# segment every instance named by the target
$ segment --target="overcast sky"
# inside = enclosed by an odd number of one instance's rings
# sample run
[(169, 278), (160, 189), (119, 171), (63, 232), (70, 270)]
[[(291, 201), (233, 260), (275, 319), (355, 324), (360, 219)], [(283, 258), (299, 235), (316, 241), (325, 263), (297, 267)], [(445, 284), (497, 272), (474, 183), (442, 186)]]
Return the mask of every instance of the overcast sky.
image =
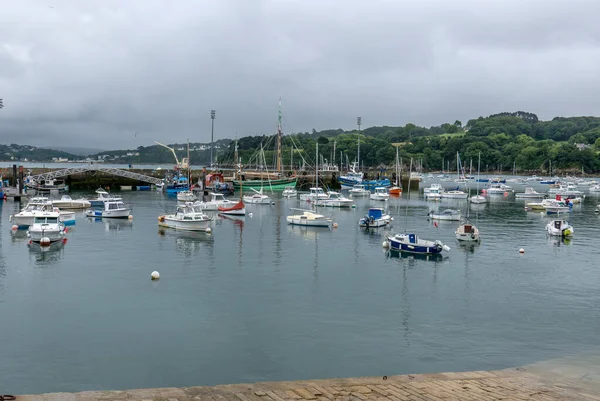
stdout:
[(210, 109), (216, 109), (215, 139), (276, 132), (278, 97), (282, 98), (286, 133), (334, 128), (352, 129), (360, 115), (364, 126), (414, 124), (429, 126), (505, 111), (527, 110), (546, 120), (559, 115), (600, 115), (600, 22), (600, 1), (596, 0), (220, 0), (131, 1), (113, 0), (0, 1), (0, 94), (5, 106), (0, 112), (0, 143), (94, 147), (113, 149), (163, 142), (210, 141)]

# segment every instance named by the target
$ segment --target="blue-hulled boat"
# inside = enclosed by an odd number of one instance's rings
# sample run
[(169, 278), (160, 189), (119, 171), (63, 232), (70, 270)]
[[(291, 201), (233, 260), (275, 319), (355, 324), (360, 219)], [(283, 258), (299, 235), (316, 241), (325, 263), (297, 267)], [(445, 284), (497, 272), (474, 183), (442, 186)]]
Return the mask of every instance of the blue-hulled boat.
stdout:
[(174, 176), (172, 180), (167, 184), (166, 189), (167, 194), (175, 194), (181, 191), (188, 190), (189, 190), (189, 181), (187, 177), (180, 175), (176, 175), (178, 176)]
[(390, 249), (405, 252), (424, 254), (438, 254), (445, 250), (446, 251), (450, 251), (449, 247), (438, 240), (432, 241), (420, 239), (415, 233), (406, 233), (404, 234), (398, 234), (388, 237), (388, 241)]

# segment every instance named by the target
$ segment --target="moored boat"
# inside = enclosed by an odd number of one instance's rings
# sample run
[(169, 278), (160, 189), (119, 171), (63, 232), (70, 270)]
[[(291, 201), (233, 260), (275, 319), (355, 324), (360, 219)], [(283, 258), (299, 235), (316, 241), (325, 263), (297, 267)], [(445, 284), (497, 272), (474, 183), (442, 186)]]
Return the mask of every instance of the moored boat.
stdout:
[(303, 226), (318, 227), (330, 227), (332, 224), (332, 219), (327, 218), (323, 215), (319, 214), (309, 210), (299, 209), (292, 209), (303, 212), (301, 214), (291, 215), (286, 217), (288, 224)]
[(372, 192), (370, 195), (370, 199), (375, 200), (383, 201), (387, 201), (388, 200), (390, 196), (387, 190), (387, 188), (383, 187), (376, 187), (373, 194)]
[(261, 186), (261, 190), (257, 190), (253, 188), (250, 188), (255, 192), (251, 195), (245, 195), (244, 194), (243, 199), (245, 203), (254, 204), (269, 204), (269, 205), (273, 203), (272, 199), (267, 195), (263, 194), (263, 190)]
[(184, 190), (183, 191), (179, 191), (176, 196), (177, 196), (177, 200), (183, 202), (192, 202), (196, 200), (196, 197), (192, 190)]
[[(272, 179), (268, 180), (268, 185), (269, 189), (276, 190), (284, 190), (288, 186), (295, 186), (297, 181), (297, 177), (288, 177), (290, 178)], [(244, 190), (254, 189), (259, 190), (266, 185), (264, 180), (233, 180), (233, 185), (236, 190), (240, 188)]]
[(122, 201), (109, 200), (111, 201), (105, 201), (102, 208), (88, 209), (85, 213), (86, 217), (105, 218), (129, 218), (130, 216), (131, 208), (127, 207)]
[(297, 197), (298, 192), (297, 191), (295, 187), (296, 186), (286, 186), (282, 193), (282, 196), (288, 198)]
[(53, 200), (52, 203), (53, 206), (63, 209), (86, 209), (90, 207), (91, 203), (86, 199), (82, 198), (74, 200), (68, 195), (63, 195), (60, 200)]
[(449, 247), (438, 240), (432, 241), (421, 239), (414, 233), (407, 233), (403, 234), (398, 234), (386, 238), (390, 249), (404, 252), (408, 252), (422, 254), (438, 254), (444, 251), (450, 251)]
[(448, 209), (446, 209), (442, 211), (432, 211), (428, 214), (432, 219), (439, 220), (456, 221), (460, 221), (461, 217), (461, 212), (458, 210)]
[(368, 214), (359, 220), (359, 227), (372, 228), (387, 226), (391, 223), (392, 219), (390, 215), (385, 212), (383, 208), (369, 208)]
[(208, 195), (210, 195), (210, 200), (206, 201), (196, 201), (194, 204), (195, 207), (199, 207), (204, 210), (209, 211), (217, 211), (219, 207), (226, 207), (224, 208), (232, 207), (238, 203), (238, 201), (235, 201), (226, 199), (222, 193), (216, 193), (212, 192)]
[(59, 241), (65, 236), (65, 225), (59, 221), (59, 212), (51, 211), (52, 212), (44, 211), (35, 211), (33, 224), (29, 228), (26, 235), (34, 242), (38, 243), (41, 245), (49, 245), (54, 242)]
[(361, 184), (356, 184), (348, 191), (349, 193), (352, 197), (356, 197), (369, 196), (371, 192), (365, 188), (365, 186)]
[(239, 199), (241, 200), (234, 205), (229, 207), (221, 206), (220, 206), (216, 209), (222, 214), (240, 216), (245, 216), (246, 212), (245, 207), (243, 200)]
[(341, 195), (339, 192), (329, 191), (327, 194), (327, 198), (316, 199), (315, 204), (316, 206), (337, 207), (343, 208), (346, 207), (354, 207), (354, 201)]
[(574, 233), (574, 229), (568, 222), (564, 220), (557, 219), (549, 222), (546, 226), (547, 233), (552, 236), (571, 237)]
[(103, 208), (105, 203), (105, 202), (112, 201), (121, 201), (122, 199), (121, 197), (117, 197), (110, 195), (107, 191), (102, 188), (98, 188), (95, 192), (99, 195), (96, 197), (98, 198), (89, 200), (91, 207), (96, 207)]
[(178, 205), (174, 214), (163, 215), (158, 217), (158, 225), (161, 227), (192, 231), (207, 231), (210, 227), (212, 219), (204, 213), (202, 211), (199, 207), (195, 207), (193, 203), (188, 202), (183, 205)]
[(526, 187), (524, 193), (517, 193), (515, 194), (515, 198), (528, 199), (538, 199), (542, 198), (546, 196), (546, 194), (538, 193), (540, 192), (535, 191), (535, 189), (531, 187)]
[(470, 223), (466, 223), (459, 226), (455, 232), (456, 238), (460, 241), (468, 241), (475, 242), (480, 241), (480, 235), (479, 231), (476, 226)]

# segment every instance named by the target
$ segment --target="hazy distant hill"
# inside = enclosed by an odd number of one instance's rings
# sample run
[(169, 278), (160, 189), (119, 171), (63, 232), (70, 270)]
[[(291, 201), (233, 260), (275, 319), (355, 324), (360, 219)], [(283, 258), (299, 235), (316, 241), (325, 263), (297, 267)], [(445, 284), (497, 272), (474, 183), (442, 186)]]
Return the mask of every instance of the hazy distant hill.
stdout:
[(79, 156), (85, 156), (97, 154), (106, 151), (102, 149), (91, 148), (75, 147), (48, 147), (48, 149), (51, 149), (60, 151)]

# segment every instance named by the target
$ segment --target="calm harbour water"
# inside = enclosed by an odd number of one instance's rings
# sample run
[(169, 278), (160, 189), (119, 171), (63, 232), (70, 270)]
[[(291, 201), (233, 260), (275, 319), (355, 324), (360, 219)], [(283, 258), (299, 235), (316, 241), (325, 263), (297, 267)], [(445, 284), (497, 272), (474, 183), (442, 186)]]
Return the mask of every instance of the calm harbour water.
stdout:
[[(600, 344), (600, 314), (598, 226), (600, 219), (593, 211), (599, 198), (590, 196), (567, 217), (575, 228), (575, 236), (569, 243), (547, 238), (544, 227), (549, 217), (523, 210), (524, 201), (498, 196), (470, 213), (483, 235), (479, 246), (459, 246), (453, 235), (458, 222), (440, 222), (436, 228), (425, 216), (431, 207), (459, 206), (466, 213), (466, 201), (427, 203), (414, 192), (409, 199), (390, 199), (388, 208), (395, 219), (393, 229), (365, 232), (356, 225), (373, 201), (358, 198), (355, 210), (326, 210), (340, 226), (333, 230), (287, 226), (285, 219), (290, 207), (307, 207), (298, 200), (277, 199), (275, 205), (247, 205), (253, 216), (238, 221), (215, 216), (212, 235), (158, 230), (156, 218), (164, 208), (171, 210), (176, 202), (156, 192), (122, 192), (125, 201), (133, 205), (134, 221), (91, 221), (78, 212), (77, 223), (67, 234), (68, 242), (60, 249), (42, 253), (27, 245), (24, 230), (11, 235), (9, 216), (18, 211), (19, 204), (7, 200), (0, 207), (0, 394), (201, 385), (225, 383), (506, 368), (595, 350)], [(386, 234), (408, 228), (426, 239), (440, 239), (452, 248), (443, 259), (435, 261), (387, 254), (380, 246)], [(160, 281), (149, 280), (153, 269), (161, 272)]]

